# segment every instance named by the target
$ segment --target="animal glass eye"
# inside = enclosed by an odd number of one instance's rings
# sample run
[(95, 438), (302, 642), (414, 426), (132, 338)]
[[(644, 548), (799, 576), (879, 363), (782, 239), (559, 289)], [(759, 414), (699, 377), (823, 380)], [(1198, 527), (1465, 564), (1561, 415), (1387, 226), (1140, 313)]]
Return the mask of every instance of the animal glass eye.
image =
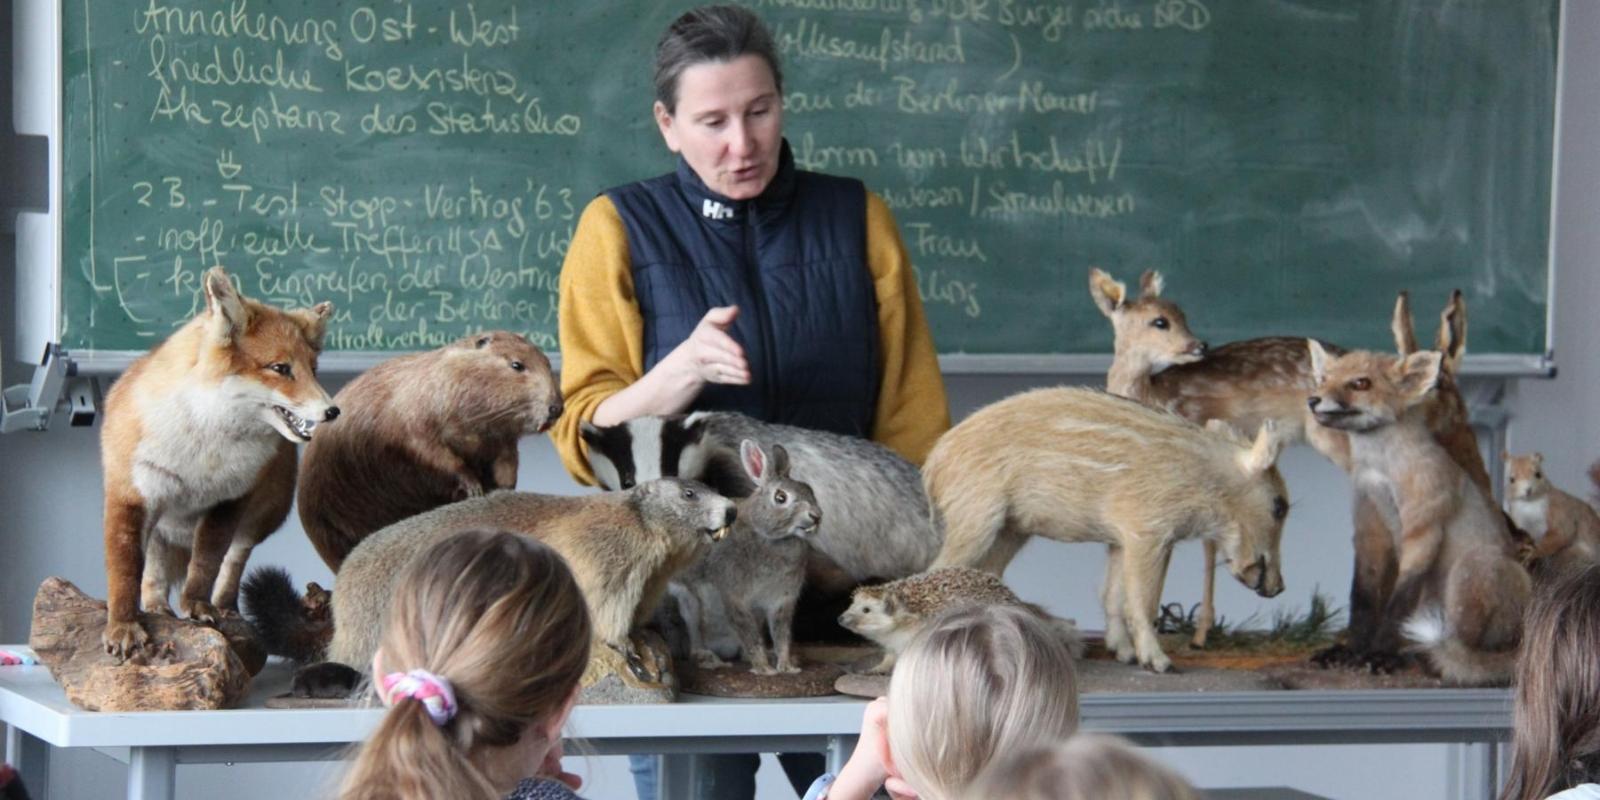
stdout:
[(1542, 471), (1536, 471), (1534, 474), (1534, 479), (1543, 479)]
[(282, 376), (288, 377), (292, 375), (292, 367), (287, 363), (281, 362), (277, 362), (268, 365), (268, 369)]
[(1285, 498), (1280, 496), (1274, 498), (1273, 507), (1273, 517), (1277, 520), (1281, 520), (1285, 519), (1289, 510), (1289, 504)]
[(513, 370), (519, 372), (523, 372), (525, 369), (525, 364), (520, 361), (513, 361), (509, 364)]
[(476, 342), (476, 347), (481, 348), (485, 347), (490, 341), (490, 337), (484, 336), (479, 338)]
[(775, 490), (773, 498), (776, 503), (783, 504), (787, 502), (788, 497), (785, 491), (781, 489)]
[(1369, 378), (1365, 377), (1360, 377), (1349, 382), (1348, 387), (1355, 391), (1368, 391), (1371, 387), (1371, 382)]
[(685, 488), (682, 495), (684, 499), (691, 500), (695, 499), (696, 495), (695, 491), (689, 488)]
[(1160, 330), (1167, 330), (1170, 326), (1169, 320), (1165, 317), (1156, 317), (1150, 324), (1154, 327)]

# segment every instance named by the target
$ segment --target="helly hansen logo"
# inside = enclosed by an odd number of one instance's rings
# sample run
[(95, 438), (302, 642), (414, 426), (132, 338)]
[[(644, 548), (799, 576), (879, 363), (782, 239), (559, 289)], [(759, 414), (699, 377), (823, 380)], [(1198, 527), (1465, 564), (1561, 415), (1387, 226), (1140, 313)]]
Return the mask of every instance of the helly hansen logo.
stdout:
[(707, 218), (719, 220), (730, 219), (734, 217), (734, 210), (716, 201), (709, 199), (703, 199), (702, 215)]

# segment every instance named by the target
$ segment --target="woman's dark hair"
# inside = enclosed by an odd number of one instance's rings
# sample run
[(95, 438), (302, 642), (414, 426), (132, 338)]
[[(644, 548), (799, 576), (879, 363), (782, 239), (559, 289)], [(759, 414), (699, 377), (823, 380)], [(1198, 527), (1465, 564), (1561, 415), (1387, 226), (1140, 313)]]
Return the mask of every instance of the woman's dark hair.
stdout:
[(1509, 782), (1500, 797), (1504, 800), (1538, 800), (1580, 784), (1600, 781), (1600, 566), (1592, 565), (1568, 572), (1539, 592), (1526, 615), (1516, 677), (1516, 700), (1513, 736), (1514, 753)]
[(760, 18), (746, 8), (730, 5), (712, 5), (692, 9), (674, 20), (658, 42), (655, 61), (654, 82), (656, 99), (663, 104), (669, 114), (675, 113), (679, 76), (688, 67), (707, 62), (727, 62), (745, 55), (754, 55), (763, 59), (771, 71), (777, 91), (782, 92), (782, 74), (772, 35)]

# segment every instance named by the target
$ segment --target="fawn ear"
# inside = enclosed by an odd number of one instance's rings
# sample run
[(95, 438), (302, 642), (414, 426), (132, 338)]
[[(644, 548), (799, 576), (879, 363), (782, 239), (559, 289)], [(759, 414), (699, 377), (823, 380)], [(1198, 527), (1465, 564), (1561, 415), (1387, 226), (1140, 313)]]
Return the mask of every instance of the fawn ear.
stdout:
[(1280, 430), (1275, 420), (1267, 419), (1262, 424), (1253, 442), (1240, 461), (1249, 474), (1261, 474), (1274, 466), (1285, 445), (1285, 437)]
[(1104, 315), (1111, 317), (1125, 307), (1127, 299), (1125, 285), (1114, 279), (1106, 272), (1098, 268), (1093, 268), (1090, 273), (1089, 282), (1091, 296)]
[(1408, 292), (1402, 290), (1397, 296), (1391, 319), (1391, 330), (1394, 337), (1397, 354), (1403, 357), (1408, 356), (1418, 350)]
[(1408, 406), (1422, 401), (1437, 385), (1441, 377), (1444, 360), (1442, 352), (1429, 350), (1415, 353), (1398, 362), (1392, 369), (1392, 376)]
[(1453, 292), (1449, 301), (1441, 313), (1439, 330), (1437, 334), (1435, 347), (1443, 356), (1442, 370), (1448, 374), (1457, 375), (1461, 360), (1465, 353), (1467, 334), (1467, 313), (1465, 300), (1462, 291), (1458, 289)]
[(750, 439), (742, 439), (740, 446), (740, 457), (741, 463), (746, 473), (752, 481), (758, 484), (762, 483), (769, 473), (769, 461), (767, 455), (755, 441)]
[(1310, 357), (1314, 382), (1319, 386), (1325, 378), (1328, 366), (1332, 358), (1320, 342), (1314, 339), (1307, 339), (1307, 345)]
[(1164, 278), (1158, 270), (1147, 270), (1142, 274), (1140, 283), (1141, 291), (1141, 298), (1152, 298), (1160, 296), (1164, 288)]

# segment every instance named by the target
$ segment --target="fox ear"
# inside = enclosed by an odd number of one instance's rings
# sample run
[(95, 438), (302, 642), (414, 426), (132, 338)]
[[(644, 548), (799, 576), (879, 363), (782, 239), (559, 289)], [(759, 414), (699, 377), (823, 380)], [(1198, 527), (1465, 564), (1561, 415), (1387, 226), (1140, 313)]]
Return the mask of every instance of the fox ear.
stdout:
[(1141, 298), (1150, 297), (1159, 297), (1164, 289), (1164, 278), (1158, 270), (1147, 270), (1142, 274), (1140, 283), (1141, 293)]
[(1100, 268), (1093, 268), (1090, 273), (1089, 282), (1091, 296), (1104, 315), (1111, 317), (1126, 306), (1126, 286), (1112, 277)]
[(327, 324), (333, 313), (332, 303), (324, 301), (309, 309), (299, 310), (291, 313), (299, 320), (307, 340), (316, 350), (321, 350), (326, 331)]
[(239, 293), (222, 267), (213, 267), (205, 274), (204, 283), (209, 317), (207, 327), (213, 338), (220, 343), (231, 343), (244, 331), (248, 323), (248, 312)]
[(1394, 380), (1407, 404), (1411, 405), (1421, 401), (1436, 387), (1441, 376), (1444, 357), (1441, 352), (1432, 350), (1415, 353), (1398, 362), (1393, 369)]
[(1269, 418), (1263, 422), (1253, 442), (1242, 458), (1242, 465), (1249, 474), (1261, 474), (1274, 466), (1285, 444), (1285, 437), (1280, 431), (1276, 421)]
[(1320, 342), (1314, 339), (1307, 339), (1307, 346), (1309, 351), (1314, 383), (1320, 385), (1325, 379), (1327, 368), (1332, 358)]
[(1410, 355), (1418, 350), (1408, 292), (1402, 291), (1398, 293), (1392, 315), (1391, 328), (1395, 341), (1397, 353), (1402, 357)]
[(741, 463), (748, 477), (759, 485), (769, 473), (768, 467), (769, 461), (767, 456), (758, 443), (750, 439), (743, 439), (740, 444), (740, 457)]
[(1439, 330), (1437, 334), (1435, 347), (1443, 356), (1442, 370), (1449, 374), (1457, 374), (1460, 362), (1465, 353), (1467, 332), (1467, 313), (1465, 300), (1462, 291), (1458, 289), (1453, 292), (1449, 301), (1441, 313)]

